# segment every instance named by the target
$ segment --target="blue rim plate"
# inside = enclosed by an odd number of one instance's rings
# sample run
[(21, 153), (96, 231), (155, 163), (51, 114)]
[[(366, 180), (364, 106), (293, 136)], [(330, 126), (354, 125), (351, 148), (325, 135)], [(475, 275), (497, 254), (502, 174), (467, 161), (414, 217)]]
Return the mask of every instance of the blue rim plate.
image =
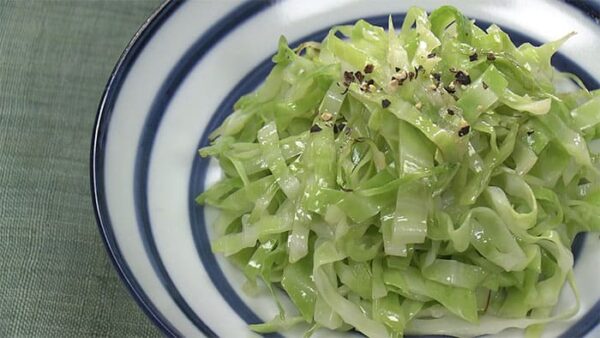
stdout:
[[(250, 298), (241, 292), (242, 276), (227, 262), (210, 251), (211, 230), (207, 226), (215, 217), (214, 212), (196, 205), (192, 199), (218, 178), (218, 169), (214, 162), (196, 157), (196, 150), (207, 143), (207, 135), (230, 113), (237, 98), (257, 87), (271, 69), (270, 57), (274, 51), (278, 35), (284, 33), (294, 45), (306, 40), (321, 40), (330, 26), (363, 18), (386, 27), (388, 14), (399, 24), (409, 2), (389, 1), (360, 2), (340, 0), (328, 3), (291, 1), (203, 2), (166, 1), (142, 26), (123, 53), (108, 81), (97, 114), (91, 152), (91, 183), (93, 202), (99, 228), (112, 261), (131, 294), (149, 317), (167, 336), (224, 336), (247, 334), (246, 324), (260, 322), (271, 317), (276, 311), (267, 297)], [(580, 34), (553, 61), (557, 68), (578, 74), (589, 88), (599, 88), (600, 66), (596, 65), (593, 53), (600, 45), (600, 31), (596, 23), (600, 17), (597, 2), (555, 2), (533, 1), (525, 5), (484, 1), (475, 5), (465, 0), (450, 1), (483, 26), (496, 21), (519, 43), (547, 41), (576, 29)], [(589, 333), (600, 334), (595, 328), (600, 320), (600, 287), (595, 285), (594, 259), (600, 255), (600, 242), (596, 236), (577, 238), (573, 251), (578, 257), (575, 273), (584, 295), (582, 312), (567, 324), (549, 328), (550, 335), (566, 337), (582, 337)], [(529, 26), (522, 23), (538, 12), (546, 13)], [(418, 4), (430, 10), (439, 5), (438, 1), (425, 1)], [(238, 59), (240, 49), (248, 56)]]

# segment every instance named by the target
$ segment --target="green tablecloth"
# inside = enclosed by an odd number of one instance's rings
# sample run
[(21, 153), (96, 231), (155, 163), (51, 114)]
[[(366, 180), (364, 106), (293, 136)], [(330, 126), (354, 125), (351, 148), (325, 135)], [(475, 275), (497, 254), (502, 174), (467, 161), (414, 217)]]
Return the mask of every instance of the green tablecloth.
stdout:
[(97, 107), (106, 81), (121, 52), (137, 29), (159, 4), (160, 0), (55, 1), (45, 0), (0, 0), (0, 336), (78, 336), (154, 336), (160, 334), (128, 293), (110, 262), (98, 232), (93, 213), (89, 188), (89, 154), (91, 135)]

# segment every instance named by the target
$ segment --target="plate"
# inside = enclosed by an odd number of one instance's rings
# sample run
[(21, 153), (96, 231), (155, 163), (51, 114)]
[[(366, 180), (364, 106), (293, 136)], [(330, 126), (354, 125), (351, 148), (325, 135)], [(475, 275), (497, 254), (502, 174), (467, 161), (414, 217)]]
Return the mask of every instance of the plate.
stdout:
[[(321, 40), (332, 25), (351, 23), (361, 18), (386, 27), (389, 14), (399, 24), (406, 10), (417, 1), (303, 1), (285, 0), (281, 1), (167, 1), (143, 25), (122, 55), (108, 82), (98, 112), (93, 138), (91, 161), (91, 178), (93, 202), (101, 235), (116, 268), (138, 304), (165, 334), (171, 336), (220, 336), (224, 337), (255, 336), (245, 325), (271, 319), (277, 311), (271, 299), (265, 296), (249, 297), (242, 290), (243, 276), (222, 257), (213, 255), (210, 249), (211, 225), (215, 212), (196, 205), (194, 199), (206, 186), (219, 179), (220, 172), (217, 164), (197, 156), (198, 148), (207, 144), (207, 136), (230, 112), (236, 99), (258, 86), (272, 67), (271, 60), (281, 33), (294, 45), (304, 40)], [(442, 2), (455, 6), (484, 27), (494, 21), (509, 33), (515, 42), (529, 41), (536, 44), (558, 38), (573, 30), (578, 32), (553, 60), (557, 68), (578, 74), (589, 88), (599, 89), (600, 63), (596, 62), (600, 47), (599, 4), (595, 2), (527, 1), (481, 1), (455, 0)], [(549, 337), (600, 336), (600, 287), (597, 261), (600, 257), (600, 238), (595, 234), (578, 238), (573, 249), (577, 255), (575, 274), (582, 296), (582, 310), (568, 322), (550, 324), (545, 334)], [(441, 1), (418, 1), (418, 6), (430, 10), (442, 5)], [(567, 306), (572, 297), (565, 292), (558, 306)], [(319, 332), (316, 336), (332, 336), (327, 332)], [(514, 336), (514, 331), (499, 336)], [(295, 336), (301, 330), (285, 334)]]

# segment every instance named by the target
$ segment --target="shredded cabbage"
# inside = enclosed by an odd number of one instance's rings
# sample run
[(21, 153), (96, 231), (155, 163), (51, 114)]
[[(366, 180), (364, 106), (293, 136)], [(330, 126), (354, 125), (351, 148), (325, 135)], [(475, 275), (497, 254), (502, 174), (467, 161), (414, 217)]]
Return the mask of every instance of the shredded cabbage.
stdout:
[(557, 82), (575, 76), (559, 73), (550, 65), (552, 55), (571, 35), (538, 47), (527, 44), (516, 47), (505, 32), (495, 25), (482, 30), (453, 7), (445, 6), (430, 13), (411, 7), (399, 32), (395, 30), (391, 20), (387, 31), (362, 20), (350, 25), (333, 27), (323, 42), (305, 42), (293, 51), (281, 37), (272, 72), (258, 90), (239, 99), (227, 120), (211, 134), (211, 145), (200, 150), (200, 155), (218, 159), (225, 177), (198, 197), (197, 201), (220, 209), (212, 250), (230, 257), (246, 273), (248, 290), (256, 290), (258, 281), (284, 290), (298, 310), (294, 315), (283, 312), (271, 321), (250, 326), (257, 332), (280, 331), (302, 322), (311, 324), (307, 336), (320, 327), (345, 331), (353, 328), (370, 337), (401, 337), (406, 333), (472, 336), (498, 332), (507, 328), (523, 328), (529, 336), (539, 336), (545, 323), (571, 317), (578, 307), (558, 313), (552, 312), (564, 287), (568, 283), (579, 301), (572, 276), (573, 256), (569, 249), (577, 233), (600, 230), (599, 151), (590, 152), (588, 145), (600, 143), (600, 95), (583, 88), (571, 91), (558, 91)]

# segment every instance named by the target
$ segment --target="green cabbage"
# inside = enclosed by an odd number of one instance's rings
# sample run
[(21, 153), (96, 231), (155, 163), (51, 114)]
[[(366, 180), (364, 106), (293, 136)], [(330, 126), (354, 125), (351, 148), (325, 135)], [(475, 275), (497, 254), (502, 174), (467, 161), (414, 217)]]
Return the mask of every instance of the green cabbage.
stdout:
[(573, 256), (569, 249), (577, 233), (600, 230), (600, 186), (597, 150), (591, 153), (588, 144), (600, 143), (600, 95), (582, 88), (571, 91), (558, 91), (556, 83), (576, 77), (556, 72), (549, 63), (553, 54), (571, 35), (538, 47), (527, 44), (516, 47), (502, 30), (493, 24), (485, 32), (453, 7), (444, 6), (428, 14), (420, 8), (410, 8), (400, 31), (395, 31), (391, 20), (387, 31), (362, 20), (353, 25), (333, 27), (322, 43), (307, 42), (292, 50), (281, 37), (272, 72), (258, 90), (239, 99), (232, 114), (211, 135), (212, 144), (200, 150), (200, 155), (218, 159), (225, 177), (198, 197), (197, 201), (221, 210), (214, 229), (218, 237), (212, 244), (212, 250), (230, 257), (245, 272), (248, 290), (256, 290), (259, 282), (274, 294), (274, 287), (282, 288), (299, 310), (294, 315), (282, 312), (270, 322), (250, 326), (257, 332), (279, 331), (302, 322), (311, 324), (307, 336), (320, 327), (345, 331), (353, 328), (370, 337), (401, 337), (405, 333), (425, 333), (470, 336), (493, 333), (512, 327), (525, 329), (529, 337), (541, 334), (545, 323), (573, 316), (577, 307), (556, 314), (552, 311), (567, 282), (579, 300), (572, 276)]

